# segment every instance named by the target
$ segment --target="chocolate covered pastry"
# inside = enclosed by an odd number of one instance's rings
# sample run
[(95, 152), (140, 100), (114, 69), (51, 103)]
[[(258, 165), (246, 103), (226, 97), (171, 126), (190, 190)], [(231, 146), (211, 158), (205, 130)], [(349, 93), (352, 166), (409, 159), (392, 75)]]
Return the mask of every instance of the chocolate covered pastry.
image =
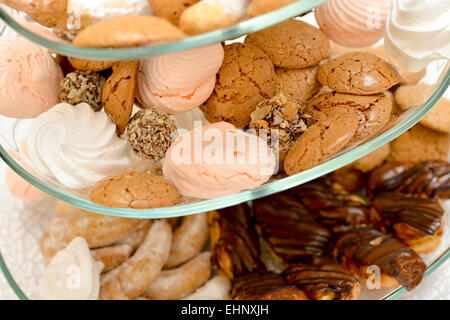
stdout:
[(338, 234), (359, 226), (370, 224), (369, 213), (369, 207), (365, 201), (357, 195), (347, 193), (341, 186), (326, 179), (318, 179), (318, 180), (302, 185), (292, 190), (292, 194), (298, 198), (311, 215), (313, 215), (318, 222), (333, 233)]
[(341, 262), (344, 267), (358, 277), (361, 281), (365, 281), (373, 275), (376, 270), (369, 267), (378, 267), (381, 272), (379, 284), (381, 288), (393, 288), (398, 286), (399, 284), (405, 286), (408, 291), (413, 290), (421, 281), (426, 270), (426, 265), (419, 255), (396, 239), (375, 229), (368, 227), (363, 227), (352, 230), (344, 234), (337, 240), (334, 252), (336, 258)]
[(261, 235), (270, 246), (274, 254), (278, 257), (285, 263), (291, 263), (303, 261), (306, 258), (314, 256), (329, 255), (331, 248), (331, 236), (328, 230), (317, 223), (314, 219), (296, 199), (288, 196), (279, 194), (273, 196), (254, 201), (253, 206), (254, 218)]
[(249, 208), (245, 203), (237, 206), (231, 207), (217, 211), (210, 212), (208, 219), (210, 228), (212, 251), (212, 262), (215, 267), (228, 278), (232, 279), (249, 273), (265, 271), (265, 267), (260, 258), (260, 249), (257, 235), (253, 228), (250, 215)]
[(255, 273), (240, 277), (233, 281), (231, 297), (236, 300), (308, 300), (307, 296), (300, 290), (297, 287), (287, 284), (280, 275), (272, 272), (265, 272), (261, 273)]
[(439, 161), (430, 161), (414, 165), (406, 163), (387, 163), (376, 169), (371, 173), (367, 186), (368, 195), (371, 197), (380, 192), (399, 192), (407, 194), (412, 194), (430, 197), (437, 197), (441, 199), (446, 199), (450, 198), (450, 163)]
[(332, 258), (316, 257), (305, 263), (301, 263), (292, 265), (287, 269), (282, 274), (287, 283), (294, 285), (306, 293), (309, 299), (316, 300), (353, 300), (357, 299), (360, 293), (360, 282), (356, 277), (342, 267), (337, 261)]
[(420, 254), (425, 254), (434, 250), (440, 245), (445, 226), (444, 211), (437, 200), (411, 196), (390, 192), (392, 193), (381, 193), (376, 195), (372, 202), (371, 215), (377, 226), (384, 232), (393, 232), (396, 237), (415, 251)]

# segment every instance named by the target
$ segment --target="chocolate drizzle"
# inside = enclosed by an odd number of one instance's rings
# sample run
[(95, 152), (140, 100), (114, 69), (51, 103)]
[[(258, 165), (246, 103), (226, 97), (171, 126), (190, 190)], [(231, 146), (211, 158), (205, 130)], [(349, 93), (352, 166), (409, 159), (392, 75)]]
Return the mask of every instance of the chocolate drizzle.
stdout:
[(292, 190), (292, 192), (303, 204), (310, 214), (312, 214), (319, 223), (327, 228), (333, 233), (338, 234), (349, 230), (356, 227), (369, 224), (369, 207), (364, 200), (356, 195), (348, 193), (336, 185), (329, 182), (328, 180), (320, 179), (320, 180), (302, 185)]
[(289, 263), (302, 261), (304, 259), (313, 256), (330, 255), (331, 247), (331, 236), (327, 229), (324, 228), (315, 222), (314, 217), (308, 214), (304, 207), (293, 198), (285, 195), (276, 195), (264, 199), (258, 200), (253, 203), (253, 208), (255, 220), (257, 225), (260, 229), (262, 237), (267, 241), (276, 255), (280, 257), (283, 261)]
[(355, 299), (359, 293), (359, 280), (353, 275), (344, 269), (338, 262), (331, 258), (316, 258), (306, 264), (302, 263), (301, 264), (291, 265), (288, 269), (283, 272), (283, 276), (287, 282), (287, 283), (295, 285), (306, 293), (310, 299), (315, 299), (320, 298), (320, 292), (333, 292), (334, 294), (333, 300), (340, 300)]
[(348, 258), (360, 267), (376, 265), (380, 268), (381, 272), (395, 278), (400, 284), (405, 286), (409, 290), (415, 288), (420, 282), (426, 269), (426, 266), (420, 256), (397, 240), (388, 235), (368, 227), (353, 229), (342, 235), (336, 243), (337, 255), (340, 259)]
[(274, 300), (278, 299), (295, 300), (305, 300), (307, 299), (303, 292), (296, 287), (287, 284), (280, 275), (272, 272), (265, 272), (263, 273), (257, 273), (244, 276), (233, 281), (231, 294), (233, 299), (242, 300)]
[(441, 226), (444, 210), (436, 200), (408, 196), (398, 193), (380, 193), (373, 199), (372, 204), (387, 230), (392, 231), (392, 227), (399, 223), (404, 223), (428, 235), (435, 235), (441, 228)]
[(229, 278), (237, 277), (248, 273), (265, 270), (265, 266), (260, 259), (260, 250), (258, 238), (251, 221), (250, 210), (246, 204), (242, 204), (237, 206), (227, 208), (211, 213), (209, 217), (211, 230), (212, 245), (213, 249), (212, 262), (218, 269), (223, 271)]
[(430, 161), (414, 165), (403, 163), (388, 163), (374, 170), (369, 179), (367, 189), (369, 196), (371, 197), (380, 192), (398, 192), (406, 194), (424, 195), (428, 197), (450, 198), (450, 164), (442, 161)]

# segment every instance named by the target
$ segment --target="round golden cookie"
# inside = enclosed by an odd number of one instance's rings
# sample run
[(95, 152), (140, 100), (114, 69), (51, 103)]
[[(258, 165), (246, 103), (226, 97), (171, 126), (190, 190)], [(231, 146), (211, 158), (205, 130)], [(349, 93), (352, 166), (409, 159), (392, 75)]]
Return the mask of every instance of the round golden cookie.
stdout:
[(362, 52), (352, 52), (330, 59), (319, 68), (318, 77), (319, 81), (324, 85), (338, 92), (344, 93), (364, 95), (370, 95), (382, 92), (392, 87), (400, 82), (400, 75), (398, 70), (393, 65), (373, 54)]
[(177, 203), (180, 196), (176, 188), (166, 181), (162, 177), (150, 174), (134, 172), (127, 172), (111, 177), (109, 177), (97, 183), (89, 192), (89, 200), (93, 202), (107, 207), (141, 209), (147, 209), (171, 206)]
[(232, 124), (238, 128), (245, 128), (250, 122), (251, 118), (251, 114), (255, 109), (258, 103), (265, 99), (271, 98), (276, 92), (275, 74), (273, 65), (265, 53), (257, 47), (251, 44), (235, 43), (224, 47), (225, 53), (223, 63), (218, 73), (215, 87), (211, 96), (201, 107), (206, 119), (212, 123), (224, 121)]
[(245, 42), (255, 44), (267, 53), (275, 66), (285, 68), (294, 68), (299, 69), (317, 65), (319, 62), (328, 57), (330, 46), (330, 41), (323, 32), (319, 29), (302, 21), (292, 19), (255, 33), (250, 34), (246, 37)]
[(101, 21), (91, 25), (79, 32), (73, 41), (73, 45), (80, 47), (92, 47), (103, 48), (114, 47), (118, 48), (131, 47), (155, 43), (162, 43), (172, 41), (179, 40), (185, 37), (184, 33), (177, 27), (173, 25), (168, 21), (162, 18), (151, 16), (121, 16)]
[(283, 93), (286, 98), (290, 101), (293, 101), (302, 106), (320, 91), (321, 85), (317, 78), (318, 67), (318, 66), (301, 69), (289, 69), (279, 68), (275, 69), (277, 90), (278, 93)]
[(284, 169), (288, 175), (293, 175), (314, 167), (341, 150), (352, 140), (358, 126), (358, 119), (353, 113), (340, 113), (324, 121), (318, 122), (307, 129), (307, 130), (296, 142), (289, 152), (284, 163)]
[(358, 126), (353, 141), (359, 141), (367, 139), (380, 132), (381, 129), (388, 124), (393, 106), (393, 100), (390, 93), (380, 93), (375, 95), (363, 96), (340, 93), (332, 91), (321, 94), (309, 102), (308, 106), (304, 109), (304, 113), (311, 115), (313, 121), (320, 122), (328, 119), (339, 113), (349, 112), (355, 115), (358, 119)]
[(169, 0), (171, 1), (163, 0), (147, 0), (155, 16), (164, 18), (168, 20), (175, 25), (178, 25), (181, 16), (184, 10), (196, 3), (200, 0)]
[(247, 13), (248, 17), (253, 17), (270, 12), (285, 6), (292, 3), (296, 1), (297, 0), (252, 0), (248, 8)]
[(356, 169), (366, 173), (372, 170), (383, 163), (389, 156), (390, 152), (390, 144), (385, 144), (380, 148), (352, 163), (351, 166)]
[(108, 61), (88, 60), (74, 57), (70, 57), (68, 58), (70, 63), (74, 68), (78, 70), (85, 71), (97, 72), (105, 70), (111, 68), (117, 62), (112, 61)]
[(116, 125), (117, 129), (117, 133), (120, 137), (124, 133), (131, 116), (135, 99), (136, 81), (136, 76), (139, 66), (139, 61), (124, 61), (114, 65), (112, 74), (105, 83), (102, 93), (102, 104), (106, 113), (108, 113)]
[(446, 161), (448, 160), (449, 153), (450, 139), (448, 134), (437, 132), (420, 125), (416, 125), (391, 143), (391, 152), (388, 161), (418, 163), (435, 160)]
[(67, 0), (26, 0), (28, 1), (20, 0), (2, 0), (0, 2), (14, 9), (25, 12), (30, 18), (42, 25), (51, 28), (66, 22), (68, 17), (67, 10)]
[(364, 52), (374, 54), (388, 61), (398, 68), (401, 75), (400, 85), (406, 84), (410, 84), (410, 85), (418, 83), (425, 75), (425, 69), (418, 72), (408, 72), (401, 64), (399, 60), (392, 56), (388, 54), (384, 46), (384, 45), (379, 46), (375, 47), (355, 48), (350, 48), (339, 45), (332, 41), (331, 42), (331, 49), (330, 56), (336, 56), (352, 52)]
[[(402, 86), (397, 89), (395, 93), (395, 100), (398, 106), (403, 110), (407, 110), (413, 107), (421, 106), (431, 95), (436, 86), (422, 83), (414, 85)], [(446, 98), (441, 98), (437, 104), (432, 109), (420, 122), (423, 125), (431, 129), (446, 133), (450, 133), (450, 100)]]

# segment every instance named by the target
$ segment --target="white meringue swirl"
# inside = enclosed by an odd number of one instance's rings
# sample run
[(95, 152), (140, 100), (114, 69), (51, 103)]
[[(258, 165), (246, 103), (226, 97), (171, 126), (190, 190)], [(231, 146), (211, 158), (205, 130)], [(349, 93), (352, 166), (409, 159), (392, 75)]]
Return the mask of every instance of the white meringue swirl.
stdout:
[(116, 135), (116, 127), (104, 112), (94, 112), (88, 104), (82, 103), (75, 106), (65, 103), (61, 103), (36, 118), (31, 125), (27, 133), (27, 144), (31, 162), (38, 174), (52, 182), (57, 182), (68, 188), (75, 189), (89, 188), (95, 183), (109, 176), (120, 173), (126, 170), (130, 164), (127, 142)]
[(450, 1), (446, 0), (394, 0), (392, 6), (392, 10), (387, 23), (385, 35), (385, 47), (389, 54), (399, 59), (402, 65), (410, 72), (417, 72), (421, 70), (434, 60), (445, 59), (450, 59)]

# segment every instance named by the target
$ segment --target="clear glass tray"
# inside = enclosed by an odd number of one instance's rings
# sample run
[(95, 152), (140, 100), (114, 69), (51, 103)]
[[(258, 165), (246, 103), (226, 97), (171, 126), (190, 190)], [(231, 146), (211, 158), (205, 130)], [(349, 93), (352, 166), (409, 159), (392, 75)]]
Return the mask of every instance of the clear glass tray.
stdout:
[(135, 60), (185, 50), (223, 41), (237, 38), (266, 28), (302, 14), (327, 1), (325, 0), (301, 0), (269, 13), (250, 19), (245, 20), (228, 28), (217, 30), (196, 36), (186, 38), (182, 40), (158, 45), (121, 49), (106, 49), (84, 48), (76, 47), (68, 43), (59, 42), (50, 37), (45, 37), (34, 32), (18, 23), (11, 11), (0, 5), (0, 19), (2, 19), (13, 29), (23, 36), (36, 43), (53, 51), (64, 55), (95, 60)]
[[(104, 207), (93, 203), (85, 199), (84, 195), (40, 179), (34, 176), (7, 153), (11, 148), (21, 156), (23, 161), (27, 162), (20, 149), (21, 143), (24, 139), (29, 120), (17, 120), (0, 117), (0, 157), (16, 172), (23, 178), (39, 189), (60, 200), (89, 211), (116, 216), (136, 218), (165, 218), (188, 215), (222, 208), (259, 198), (282, 191), (312, 180), (342, 167), (368, 154), (398, 137), (418, 122), (427, 114), (443, 95), (450, 84), (450, 72), (447, 63), (438, 61), (428, 66), (426, 78), (422, 81), (435, 85), (435, 89), (424, 104), (408, 110), (385, 127), (381, 133), (367, 141), (349, 147), (325, 162), (311, 169), (292, 176), (280, 179), (273, 179), (259, 188), (212, 200), (204, 200), (186, 199), (176, 206), (145, 210), (140, 210)], [(103, 50), (79, 48), (54, 42), (32, 34), (15, 22), (12, 16), (0, 9), (0, 15), (14, 30), (45, 46), (59, 52), (97, 59), (107, 58), (101, 55), (108, 55), (109, 59), (133, 59), (185, 49), (235, 37), (264, 28), (307, 11), (323, 1), (302, 0), (263, 16), (244, 21), (230, 28), (213, 32), (199, 36), (185, 39), (181, 41), (157, 46), (128, 49), (113, 49)], [(76, 50), (71, 53), (64, 50)]]
[[(8, 282), (19, 299), (39, 299), (38, 288), (46, 265), (39, 248), (39, 240), (42, 234), (48, 227), (51, 218), (56, 215), (53, 200), (46, 200), (36, 204), (23, 202), (12, 197), (6, 190), (1, 173), (0, 176), (0, 196), (0, 200), (5, 214), (0, 215), (0, 267)], [(450, 225), (447, 224), (441, 246), (434, 252), (423, 257), (428, 266), (426, 276), (436, 271), (450, 256)], [(364, 285), (360, 298), (373, 300), (386, 299), (391, 300), (400, 298), (407, 291), (403, 287), (387, 290), (367, 290)], [(446, 201), (447, 222), (450, 217), (450, 201)]]

